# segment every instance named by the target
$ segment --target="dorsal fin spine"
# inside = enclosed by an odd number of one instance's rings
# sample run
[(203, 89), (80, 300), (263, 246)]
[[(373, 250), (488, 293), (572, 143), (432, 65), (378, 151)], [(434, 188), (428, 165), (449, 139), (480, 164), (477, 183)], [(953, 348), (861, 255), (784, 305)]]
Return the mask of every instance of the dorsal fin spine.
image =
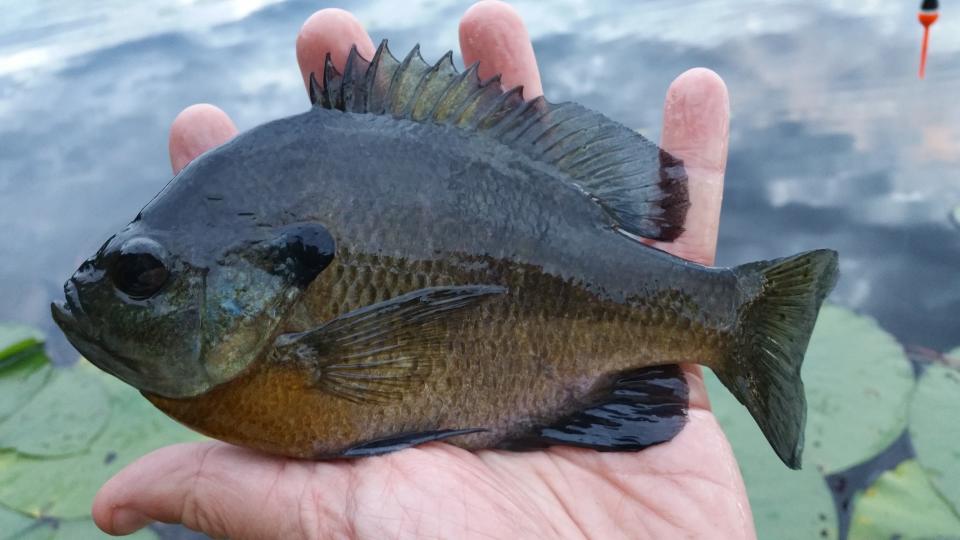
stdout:
[(473, 91), (471, 85), (477, 79), (476, 75), (479, 63), (475, 63), (455, 79), (455, 83), (450, 86), (438, 102), (432, 117), (435, 121), (446, 123), (460, 108), (459, 106), (469, 94)]
[(376, 62), (367, 69), (370, 76), (370, 89), (368, 93), (368, 104), (369, 112), (376, 114), (382, 114), (386, 111), (385, 102), (389, 96), (389, 87), (392, 83), (394, 75), (400, 63), (390, 51), (386, 40), (384, 40), (379, 47), (375, 58)]
[(477, 124), (477, 128), (484, 131), (490, 130), (494, 127), (503, 122), (515, 112), (523, 103), (523, 86), (517, 86), (505, 92), (498, 98), (495, 101), (491, 108), (491, 113), (487, 115)]
[(436, 76), (440, 73), (442, 66), (443, 59), (425, 71), (418, 82), (404, 111), (399, 116), (414, 119), (414, 114), (418, 104), (422, 101), (426, 101), (429, 95), (426, 93), (426, 89), (429, 85), (428, 83)]
[(365, 111), (367, 107), (366, 100), (367, 95), (365, 78), (370, 64), (360, 55), (356, 45), (352, 45), (342, 77), (340, 94), (344, 105), (344, 111), (354, 112)]
[[(517, 127), (519, 128), (516, 133), (507, 132), (512, 136), (508, 139), (504, 139), (504, 143), (511, 143), (521, 138), (533, 126), (542, 118), (553, 111), (546, 107), (541, 107), (541, 103), (545, 102), (544, 98), (541, 96), (532, 101), (537, 102), (541, 102), (534, 106), (540, 110), (538, 110)], [(559, 108), (565, 105), (565, 103), (560, 103), (557, 108)]]
[(334, 65), (329, 51), (325, 58), (325, 62), (323, 78), (323, 90), (325, 98), (324, 106), (337, 109), (342, 110), (341, 101), (339, 95), (341, 75)]
[(412, 55), (420, 48), (418, 43), (404, 59), (393, 73), (388, 87), (385, 93), (382, 106), (382, 112), (392, 114), (393, 104), (397, 90), (396, 89), (400, 84), (400, 80), (409, 66)]
[(424, 117), (435, 122), (439, 122), (443, 120), (438, 115), (449, 93), (461, 83), (467, 72), (455, 74), (439, 94), (435, 102)]
[(537, 101), (537, 99), (525, 101), (524, 103), (502, 119), (498, 125), (494, 127), (493, 136), (502, 140), (504, 135), (516, 127), (517, 123), (523, 120), (523, 117)]
[(322, 89), (318, 80), (317, 80), (314, 72), (311, 72), (309, 78), (309, 96), (312, 104), (316, 106), (321, 104), (322, 96)]
[[(474, 105), (477, 100), (484, 94), (491, 79), (484, 81), (479, 81), (478, 72), (475, 72), (475, 76), (478, 83), (476, 87), (469, 91), (469, 93), (462, 99), (460, 104), (450, 116), (452, 125), (463, 127), (464, 118)], [(497, 81), (499, 81), (499, 75), (497, 75)]]
[(492, 102), (488, 110), (482, 115), (476, 118), (474, 123), (475, 129), (486, 130), (502, 121), (514, 109), (518, 109), (517, 104), (522, 103), (522, 86), (518, 86), (504, 92)]
[(495, 94), (499, 97), (500, 90), (501, 76), (498, 74), (483, 82), (476, 92), (467, 100), (466, 106), (462, 109), (458, 118), (453, 124), (472, 130), (477, 127), (478, 120), (490, 112), (496, 101), (496, 97), (489, 101), (485, 99), (491, 94)]
[(348, 102), (352, 102), (354, 98), (346, 94), (352, 90), (352, 84), (351, 77), (352, 73), (358, 53), (357, 52), (356, 45), (352, 45), (350, 52), (348, 56), (340, 82), (340, 88), (339, 97), (342, 105), (341, 110), (348, 111)]

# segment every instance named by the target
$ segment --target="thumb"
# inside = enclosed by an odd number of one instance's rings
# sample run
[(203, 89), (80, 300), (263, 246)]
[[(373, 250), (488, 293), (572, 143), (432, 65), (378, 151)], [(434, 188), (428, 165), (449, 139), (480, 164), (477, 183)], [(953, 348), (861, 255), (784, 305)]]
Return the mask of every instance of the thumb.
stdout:
[[(329, 465), (276, 458), (217, 442), (174, 445), (152, 452), (122, 470), (101, 488), (93, 503), (93, 517), (98, 526), (107, 533), (117, 535), (129, 534), (153, 522), (179, 523), (213, 537), (248, 538), (311, 538), (335, 524), (319, 522), (318, 515), (340, 516), (343, 510), (324, 512), (312, 490), (312, 486), (323, 485), (325, 493), (343, 493), (346, 487), (339, 485), (344, 478)], [(317, 476), (322, 474), (324, 480), (318, 483)]]

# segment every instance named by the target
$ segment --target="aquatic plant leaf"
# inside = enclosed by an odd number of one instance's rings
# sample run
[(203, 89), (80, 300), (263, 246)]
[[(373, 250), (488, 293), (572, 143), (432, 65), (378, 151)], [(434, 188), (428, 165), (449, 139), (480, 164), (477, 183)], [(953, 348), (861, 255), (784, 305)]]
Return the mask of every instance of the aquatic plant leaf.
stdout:
[(5, 360), (16, 355), (21, 352), (38, 346), (42, 344), (44, 340), (42, 333), (28, 326), (13, 324), (0, 324), (0, 368), (5, 364)]
[[(92, 520), (66, 520), (58, 522), (51, 539), (56, 540), (102, 540), (109, 537), (105, 533), (100, 530)], [(126, 540), (155, 540), (160, 537), (152, 530), (145, 528), (130, 535), (122, 537)]]
[(96, 438), (86, 451), (66, 457), (53, 459), (24, 456), (12, 451), (0, 452), (0, 503), (30, 515), (66, 518), (88, 518), (93, 497), (101, 485), (124, 466), (152, 450), (168, 444), (202, 439), (202, 437), (181, 426), (158, 411), (134, 389), (88, 365), (80, 365), (76, 369), (96, 373), (107, 392), (111, 406), (110, 420), (103, 432)]
[(825, 306), (822, 310), (810, 343), (802, 371), (808, 403), (808, 413), (805, 439), (804, 466), (820, 468), (825, 474), (840, 471), (874, 456), (898, 438), (906, 426), (910, 396), (915, 383), (912, 368), (901, 345), (872, 319), (837, 306)]
[(914, 460), (908, 460), (881, 475), (874, 484), (854, 498), (849, 540), (870, 540), (884, 538), (898, 538), (902, 540), (940, 538), (960, 538), (960, 518), (936, 492), (920, 465)]
[(932, 364), (926, 369), (919, 382), (911, 405), (909, 429), (917, 460), (939, 493), (951, 504), (954, 511), (960, 513), (960, 421), (960, 370), (939, 364)]
[(714, 413), (731, 443), (744, 478), (759, 538), (802, 539), (817, 538), (838, 539), (838, 524), (833, 500), (828, 486), (820, 473), (813, 466), (795, 470), (788, 469), (777, 457), (748, 412), (725, 388), (713, 373), (705, 372), (705, 379)]
[(0, 424), (0, 448), (13, 448), (21, 454), (48, 457), (72, 454), (86, 449), (94, 438), (102, 431), (110, 415), (110, 405), (101, 381), (88, 371), (72, 367), (64, 369), (54, 369), (48, 383), (20, 409)]
[(34, 353), (18, 358), (16, 362), (12, 362), (0, 368), (0, 422), (1, 422), (26, 404), (44, 385), (48, 380), (52, 372), (48, 359), (42, 351), (34, 351)]
[(37, 540), (46, 540), (53, 537), (53, 530), (48, 527), (44, 524), (38, 522), (34, 519), (19, 512), (0, 506), (0, 540), (20, 540), (24, 539)]

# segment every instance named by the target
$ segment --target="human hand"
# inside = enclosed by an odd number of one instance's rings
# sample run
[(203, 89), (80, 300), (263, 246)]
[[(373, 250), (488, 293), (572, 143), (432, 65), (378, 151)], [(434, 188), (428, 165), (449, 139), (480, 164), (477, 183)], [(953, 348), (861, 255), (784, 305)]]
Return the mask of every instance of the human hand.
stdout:
[[(752, 518), (740, 474), (729, 445), (711, 412), (698, 366), (685, 367), (690, 387), (689, 423), (673, 441), (635, 453), (602, 453), (563, 446), (526, 454), (491, 450), (472, 453), (443, 443), (433, 443), (378, 457), (355, 460), (312, 462), (273, 457), (218, 442), (183, 444), (157, 450), (124, 469), (102, 487), (93, 506), (94, 519), (103, 530), (115, 534), (130, 533), (151, 521), (178, 522), (212, 536), (233, 538), (422, 537), (458, 538), (475, 537), (515, 538), (582, 537), (611, 538), (754, 538)], [(680, 75), (669, 88), (665, 104), (662, 146), (685, 161), (690, 181), (691, 209), (683, 235), (673, 243), (656, 244), (659, 248), (700, 263), (712, 264), (716, 245), (728, 133), (728, 104), (725, 86), (715, 73), (699, 68)], [(524, 85), (527, 99), (542, 93), (532, 46), (519, 16), (506, 4), (483, 1), (467, 11), (460, 24), (460, 42), (465, 63), (481, 60), (481, 78), (502, 72), (504, 86)], [(368, 59), (374, 54), (374, 45), (357, 20), (341, 10), (322, 10), (304, 24), (297, 41), (297, 55), (302, 73), (320, 72), (328, 50), (341, 69), (352, 44)], [(170, 159), (176, 172), (201, 153), (232, 138), (237, 130), (225, 113), (207, 104), (186, 108), (173, 123), (170, 136)]]

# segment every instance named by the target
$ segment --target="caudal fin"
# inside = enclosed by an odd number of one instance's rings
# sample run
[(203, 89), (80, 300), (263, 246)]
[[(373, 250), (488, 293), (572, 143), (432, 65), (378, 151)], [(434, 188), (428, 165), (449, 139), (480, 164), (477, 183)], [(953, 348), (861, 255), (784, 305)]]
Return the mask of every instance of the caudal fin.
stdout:
[(738, 309), (738, 325), (732, 353), (715, 371), (722, 382), (750, 412), (773, 448), (786, 465), (795, 469), (800, 467), (806, 414), (806, 405), (803, 385), (800, 375), (802, 361), (823, 300), (834, 286), (838, 273), (838, 254), (831, 250), (816, 250), (776, 260), (750, 263), (735, 268), (744, 297)]

